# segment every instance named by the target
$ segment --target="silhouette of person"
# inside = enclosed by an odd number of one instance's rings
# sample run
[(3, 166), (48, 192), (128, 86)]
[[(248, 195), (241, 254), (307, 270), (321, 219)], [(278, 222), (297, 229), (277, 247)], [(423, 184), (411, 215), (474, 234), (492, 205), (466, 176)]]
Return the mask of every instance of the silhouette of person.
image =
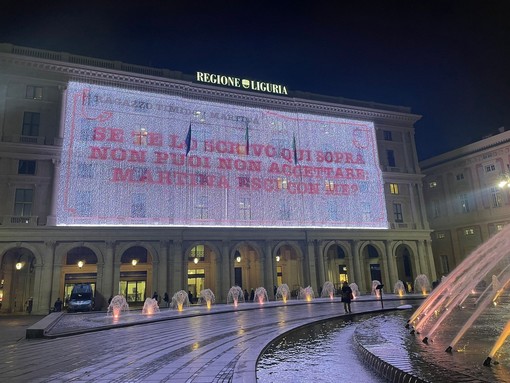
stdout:
[(255, 293), (254, 289), (252, 287), (250, 294), (250, 301), (252, 302), (254, 301)]
[(60, 298), (57, 298), (56, 302), (54, 304), (54, 311), (56, 312), (60, 312), (62, 308), (62, 302)]
[(194, 300), (193, 295), (193, 294), (189, 289), (188, 293), (189, 303), (192, 304), (193, 302), (193, 298)]
[(164, 295), (164, 300), (166, 304), (167, 307), (169, 307), (169, 296), (167, 292), (165, 292)]
[(249, 294), (247, 290), (245, 288), (244, 290), (244, 298), (245, 302), (248, 302), (249, 298)]
[(159, 297), (157, 293), (158, 292), (154, 292), (153, 297), (152, 295), (152, 299), (156, 299), (154, 300), (158, 301), (158, 297)]
[(343, 304), (344, 302), (344, 307), (345, 313), (351, 313), (351, 308), (352, 290), (350, 286), (348, 285), (347, 281), (344, 281), (341, 291), (342, 299)]

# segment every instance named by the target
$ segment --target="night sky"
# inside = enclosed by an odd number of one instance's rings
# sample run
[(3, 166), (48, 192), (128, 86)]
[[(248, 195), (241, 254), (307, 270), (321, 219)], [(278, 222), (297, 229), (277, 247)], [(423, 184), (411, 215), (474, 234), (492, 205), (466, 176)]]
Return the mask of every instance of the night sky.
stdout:
[(424, 116), (416, 125), (416, 142), (420, 159), (428, 158), (475, 141), (503, 126), (510, 130), (510, 4), (507, 0), (419, 1), (253, 1), (87, 1), (75, 6), (72, 2), (53, 1), (41, 2), (7, 0), (7, 4), (2, 6), (2, 21), (0, 25), (0, 42), (175, 70), (191, 75), (198, 71), (237, 76), (286, 85), (287, 89), (410, 107), (413, 113)]

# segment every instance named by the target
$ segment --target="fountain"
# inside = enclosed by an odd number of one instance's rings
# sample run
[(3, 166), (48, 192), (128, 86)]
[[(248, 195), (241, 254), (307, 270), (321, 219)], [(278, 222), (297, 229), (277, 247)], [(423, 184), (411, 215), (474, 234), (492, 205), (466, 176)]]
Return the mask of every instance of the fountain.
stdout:
[(189, 301), (188, 293), (184, 290), (180, 290), (173, 295), (172, 300), (170, 306), (173, 308), (177, 308), (178, 311), (182, 311), (184, 305), (189, 306), (190, 302)]
[(113, 318), (119, 318), (122, 312), (128, 312), (129, 310), (129, 306), (124, 296), (122, 295), (117, 295), (112, 298), (112, 299), (108, 307), (107, 312), (107, 316), (113, 316)]
[(287, 284), (280, 284), (282, 285), (278, 286), (276, 294), (275, 299), (278, 299), (281, 298), (285, 304), (288, 299), (289, 299), (290, 295), (290, 290)]
[(431, 288), (431, 286), (429, 280), (427, 276), (423, 274), (421, 274), (416, 277), (414, 284), (414, 292), (416, 293), (420, 293), (425, 296), (426, 295), (430, 292)]
[[(509, 371), (503, 372), (510, 363), (510, 347), (503, 347), (507, 337), (510, 333), (510, 295), (508, 289), (510, 285), (510, 224), (498, 233), (481, 245), (449, 274), (430, 294), (410, 318), (406, 327), (413, 327), (412, 333), (421, 335), (423, 342), (433, 348), (448, 346), (444, 350), (450, 353), (457, 351), (457, 355), (463, 355), (466, 361), (480, 357), (480, 364), (486, 355), (483, 365), (493, 367), (495, 373), (503, 374)], [(496, 365), (493, 359), (499, 360)], [(454, 363), (460, 363), (457, 358)]]
[(359, 288), (357, 284), (353, 282), (354, 283), (349, 284), (350, 287), (352, 291), (353, 297), (355, 299), (361, 295)]
[(405, 295), (406, 289), (404, 283), (400, 280), (399, 280), (395, 283), (393, 291), (394, 293), (395, 294), (401, 297)]
[(323, 284), (321, 296), (324, 297), (328, 297), (331, 299), (333, 299), (335, 293), (335, 289), (333, 283), (329, 281), (327, 281)]
[(259, 287), (255, 290), (254, 297), (254, 301), (256, 301), (260, 304), (262, 304), (267, 301), (268, 301), (268, 297), (266, 289), (263, 287)]
[(377, 289), (377, 286), (381, 285), (381, 282), (377, 280), (373, 280), (372, 283), (371, 293), (377, 297), (375, 298), (380, 298), (380, 289)]
[(213, 292), (209, 289), (205, 289), (200, 291), (199, 296), (201, 302), (205, 302), (206, 304), (208, 309), (210, 309), (213, 302), (214, 304), (215, 300), (215, 296)]
[(159, 306), (157, 300), (152, 298), (146, 298), (142, 310), (142, 314), (149, 315), (160, 312)]
[(300, 288), (299, 291), (298, 295), (298, 299), (302, 299), (307, 301), (311, 301), (314, 297), (314, 292), (312, 287), (310, 286), (305, 287), (307, 288)]
[(244, 302), (244, 294), (242, 288), (238, 286), (232, 286), (229, 291), (227, 295), (227, 304), (229, 303), (233, 303), (236, 308), (239, 302)]

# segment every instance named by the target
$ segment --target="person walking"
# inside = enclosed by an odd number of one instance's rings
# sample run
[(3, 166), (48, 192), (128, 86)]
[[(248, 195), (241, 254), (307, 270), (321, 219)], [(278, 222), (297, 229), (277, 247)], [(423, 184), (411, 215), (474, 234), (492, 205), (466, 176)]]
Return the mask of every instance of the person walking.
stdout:
[(341, 291), (342, 303), (343, 301), (345, 313), (351, 313), (351, 301), (353, 297), (351, 287), (348, 285), (347, 281), (344, 281)]

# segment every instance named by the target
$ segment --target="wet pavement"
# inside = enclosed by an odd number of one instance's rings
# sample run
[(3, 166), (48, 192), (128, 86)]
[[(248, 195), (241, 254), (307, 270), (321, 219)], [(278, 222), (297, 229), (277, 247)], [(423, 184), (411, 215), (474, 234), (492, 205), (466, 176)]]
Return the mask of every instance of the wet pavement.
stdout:
[[(143, 316), (130, 314), (114, 323), (112, 318), (103, 313), (64, 315), (48, 332), (55, 339), (20, 339), (14, 330), (10, 338), (1, 338), (0, 351), (4, 357), (0, 361), (1, 380), (11, 382), (223, 382), (256, 382), (256, 364), (260, 354), (272, 340), (291, 330), (312, 322), (350, 316), (343, 314), (343, 304), (337, 299), (316, 299), (311, 302), (292, 301), (285, 304), (272, 302), (260, 306), (254, 303), (240, 304), (236, 309), (231, 305), (216, 305), (209, 311), (204, 307), (190, 307), (181, 312), (165, 309), (142, 325), (138, 324)], [(352, 304), (353, 316), (381, 310), (380, 302), (370, 297), (363, 297)], [(384, 304), (385, 309), (395, 308), (407, 302), (387, 295)]]

